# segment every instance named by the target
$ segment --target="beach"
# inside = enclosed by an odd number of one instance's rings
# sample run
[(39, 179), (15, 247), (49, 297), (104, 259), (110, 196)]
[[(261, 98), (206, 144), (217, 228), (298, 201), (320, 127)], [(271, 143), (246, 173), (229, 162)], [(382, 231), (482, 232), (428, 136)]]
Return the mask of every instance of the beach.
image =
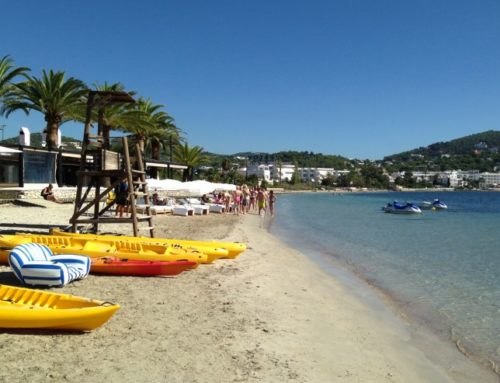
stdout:
[[(109, 322), (95, 331), (79, 334), (30, 331), (1, 331), (0, 338), (3, 367), (0, 371), (0, 381), (19, 382), (272, 382), (496, 382), (496, 377), (471, 363), (466, 357), (459, 359), (424, 353), (414, 335), (414, 329), (386, 306), (368, 304), (361, 294), (327, 273), (303, 254), (287, 246), (268, 233), (266, 219), (254, 215), (211, 215), (189, 217), (155, 216), (156, 236), (189, 239), (235, 241), (247, 243), (248, 249), (234, 260), (220, 260), (171, 278), (158, 277), (148, 278), (91, 276), (54, 291), (67, 293), (121, 304), (121, 309)], [(0, 206), (0, 223), (67, 225), (73, 208), (70, 204), (44, 208), (38, 207)], [(106, 224), (100, 230), (131, 235), (132, 225)], [(0, 266), (0, 284), (18, 284), (8, 266)]]

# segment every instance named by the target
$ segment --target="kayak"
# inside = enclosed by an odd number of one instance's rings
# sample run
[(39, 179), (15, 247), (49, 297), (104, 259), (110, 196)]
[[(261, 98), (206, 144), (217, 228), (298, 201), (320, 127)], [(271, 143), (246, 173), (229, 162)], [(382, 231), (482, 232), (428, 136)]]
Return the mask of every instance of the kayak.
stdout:
[(26, 243), (36, 243), (45, 245), (51, 249), (54, 254), (71, 254), (84, 255), (92, 258), (96, 257), (99, 258), (109, 256), (126, 259), (130, 259), (152, 261), (176, 261), (180, 260), (193, 261), (199, 263), (207, 263), (207, 255), (197, 250), (174, 247), (167, 244), (144, 244), (127, 240), (119, 237), (113, 238), (102, 238), (96, 239), (80, 237), (73, 237), (50, 235), (26, 234), (18, 234), (16, 235), (0, 235), (0, 263), (7, 263), (9, 251), (15, 246)]
[[(57, 229), (53, 229), (53, 235), (73, 237), (76, 238), (80, 237), (89, 238), (112, 238), (143, 243), (146, 244), (167, 244), (171, 246), (183, 248), (188, 247), (196, 248), (205, 253), (209, 249), (225, 250), (225, 254), (218, 257), (219, 258), (234, 258), (242, 252), (246, 250), (246, 245), (242, 243), (234, 242), (210, 241), (184, 240), (180, 239), (158, 238), (139, 237), (127, 236), (100, 235), (96, 234), (86, 234), (67, 232), (61, 231)], [(211, 256), (207, 253), (209, 257)]]
[(221, 247), (213, 246), (191, 245), (186, 243), (182, 244), (173, 240), (167, 240), (159, 238), (140, 237), (113, 235), (85, 234), (66, 232), (55, 229), (53, 229), (52, 234), (54, 235), (75, 238), (84, 238), (92, 240), (112, 240), (129, 241), (146, 245), (168, 246), (172, 246), (173, 248), (184, 249), (187, 251), (194, 251), (201, 252), (207, 255), (207, 260), (200, 263), (211, 263), (216, 260), (222, 258), (229, 258), (229, 251)]
[(197, 265), (196, 262), (190, 261), (154, 261), (132, 260), (109, 257), (103, 258), (93, 258), (92, 260), (90, 272), (94, 274), (116, 275), (127, 276), (172, 276), (177, 275), (188, 269), (192, 268)]
[(47, 329), (81, 331), (88, 331), (99, 327), (108, 321), (111, 317), (120, 307), (119, 305), (66, 294), (55, 293), (43, 290), (36, 290), (5, 285), (0, 285), (0, 328), (21, 329)]

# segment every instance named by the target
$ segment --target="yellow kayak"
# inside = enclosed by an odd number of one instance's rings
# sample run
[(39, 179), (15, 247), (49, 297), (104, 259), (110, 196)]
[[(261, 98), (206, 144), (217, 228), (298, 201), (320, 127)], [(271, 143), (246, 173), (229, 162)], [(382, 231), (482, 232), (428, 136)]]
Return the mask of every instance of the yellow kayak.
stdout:
[(92, 330), (102, 325), (109, 320), (114, 313), (121, 307), (116, 304), (112, 304), (71, 295), (4, 285), (0, 285), (0, 328), (23, 329), (56, 329), (61, 330), (84, 331)]
[(168, 244), (172, 246), (189, 247), (196, 248), (204, 252), (207, 249), (225, 250), (227, 254), (223, 256), (219, 256), (218, 258), (234, 258), (242, 252), (246, 250), (246, 245), (242, 243), (234, 242), (206, 241), (187, 240), (163, 238), (152, 238), (144, 237), (122, 236), (102, 235), (92, 234), (83, 234), (67, 232), (64, 232), (54, 228), (53, 234), (56, 235), (72, 237), (76, 238), (80, 237), (89, 238), (113, 238), (144, 243), (161, 244)]
[[(181, 244), (173, 240), (167, 240), (156, 238), (144, 237), (122, 236), (90, 234), (81, 234), (61, 231), (57, 229), (53, 229), (52, 232), (53, 235), (77, 238), (84, 238), (93, 240), (110, 239), (112, 240), (129, 241), (140, 243), (146, 245), (158, 245), (163, 246), (167, 245), (176, 248), (181, 248), (190, 251), (195, 251), (205, 253), (207, 256), (207, 261), (202, 263), (211, 263), (216, 260), (222, 258), (229, 258), (229, 251), (222, 247), (210, 246), (199, 246), (187, 244)], [(17, 234), (21, 236), (25, 234)]]
[(8, 255), (11, 249), (16, 246), (25, 243), (34, 243), (43, 244), (49, 247), (54, 254), (74, 254), (85, 255), (89, 257), (101, 257), (112, 256), (123, 259), (155, 261), (175, 261), (182, 260), (193, 261), (197, 263), (207, 263), (207, 254), (196, 250), (188, 250), (171, 246), (167, 244), (144, 244), (117, 238), (102, 238), (96, 239), (80, 237), (77, 238), (65, 236), (28, 234), (19, 234), (17, 235), (0, 235), (0, 263), (8, 263)]

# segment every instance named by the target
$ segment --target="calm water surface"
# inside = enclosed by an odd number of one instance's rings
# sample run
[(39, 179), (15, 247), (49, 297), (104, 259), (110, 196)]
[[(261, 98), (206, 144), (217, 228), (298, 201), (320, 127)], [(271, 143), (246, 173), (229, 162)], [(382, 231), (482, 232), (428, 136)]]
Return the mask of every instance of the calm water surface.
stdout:
[[(500, 363), (500, 193), (485, 192), (357, 193), (341, 194), (313, 193), (278, 195), (277, 215), (271, 228), (272, 232), (303, 252), (329, 257), (340, 265), (355, 273), (391, 297), (411, 318), (455, 342), (462, 351), (497, 369)], [(448, 211), (424, 211), (423, 215), (409, 216), (383, 213), (380, 207), (393, 200), (418, 202), (439, 198), (448, 204)]]

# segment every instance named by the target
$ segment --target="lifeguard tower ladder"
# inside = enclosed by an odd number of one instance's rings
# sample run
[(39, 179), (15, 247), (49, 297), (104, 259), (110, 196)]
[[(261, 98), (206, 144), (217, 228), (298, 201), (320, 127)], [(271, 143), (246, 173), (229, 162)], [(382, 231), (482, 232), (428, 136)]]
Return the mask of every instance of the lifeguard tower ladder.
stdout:
[[(150, 231), (150, 236), (154, 238), (154, 230), (143, 160), (140, 146), (136, 144), (136, 153), (134, 161), (136, 168), (132, 168), (127, 137), (122, 137), (123, 153), (109, 151), (109, 131), (105, 132), (103, 120), (105, 108), (111, 104), (122, 103), (135, 103), (134, 99), (127, 93), (123, 92), (99, 91), (90, 91), (88, 96), (84, 134), (81, 153), (80, 168), (77, 172), (77, 189), (74, 213), (70, 220), (72, 231), (76, 232), (79, 224), (92, 224), (92, 232), (97, 233), (99, 223), (109, 223), (132, 224), (134, 236), (139, 236), (140, 222), (147, 222), (148, 226), (144, 228)], [(129, 185), (128, 202), (130, 217), (121, 218), (115, 216), (103, 215), (114, 205), (114, 201), (109, 204), (102, 205), (108, 194), (125, 179)], [(144, 197), (145, 207), (145, 215), (137, 216), (136, 198)], [(98, 131), (97, 135), (91, 135), (93, 108), (97, 108)]]

